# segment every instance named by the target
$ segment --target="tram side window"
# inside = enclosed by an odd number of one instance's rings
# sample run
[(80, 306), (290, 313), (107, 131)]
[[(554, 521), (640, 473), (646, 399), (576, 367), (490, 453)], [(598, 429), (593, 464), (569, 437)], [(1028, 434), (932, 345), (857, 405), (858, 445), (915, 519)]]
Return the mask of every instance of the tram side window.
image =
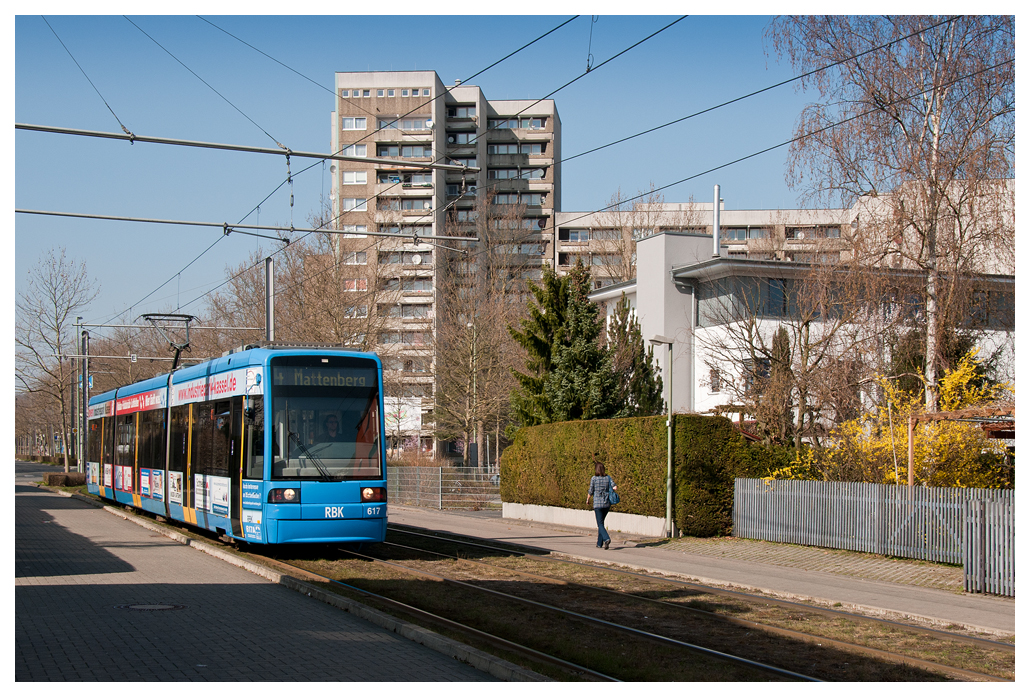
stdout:
[(220, 476), (229, 476), (231, 463), (234, 453), (238, 455), (234, 444), (232, 422), (233, 422), (231, 404), (229, 400), (216, 402), (212, 408), (212, 453), (209, 474)]
[(92, 462), (99, 462), (101, 458), (101, 449), (102, 419), (93, 419), (88, 422), (88, 460)]
[(126, 416), (120, 416), (116, 417), (117, 438), (116, 443), (115, 464), (122, 466), (133, 466), (135, 458), (135, 415), (130, 414)]
[(262, 397), (255, 397), (250, 399), (250, 407), (244, 415), (245, 439), (245, 449), (244, 477), (248, 479), (263, 479), (264, 451), (264, 413)]
[(166, 457), (165, 444), (165, 427), (164, 410), (159, 409), (140, 413), (139, 428), (139, 437), (140, 441), (138, 450), (140, 467), (155, 469), (164, 469)]
[(192, 427), (191, 450), (191, 458), (192, 470), (194, 474), (211, 474), (212, 450), (212, 433), (214, 418), (213, 404), (209, 403), (194, 404)]
[(115, 418), (111, 417), (106, 417), (102, 419), (103, 423), (102, 450), (102, 459), (103, 463), (111, 464), (114, 462), (115, 442)]
[(188, 458), (188, 445), (189, 405), (184, 405), (171, 408), (170, 421), (171, 437), (170, 460), (168, 470), (181, 472), (185, 471)]

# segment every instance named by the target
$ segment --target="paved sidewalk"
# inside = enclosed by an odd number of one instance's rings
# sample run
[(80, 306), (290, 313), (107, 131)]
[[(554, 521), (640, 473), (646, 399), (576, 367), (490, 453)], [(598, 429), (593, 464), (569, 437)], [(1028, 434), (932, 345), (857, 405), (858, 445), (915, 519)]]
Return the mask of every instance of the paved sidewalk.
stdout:
[(679, 538), (660, 544), (668, 549), (684, 553), (750, 561), (810, 571), (824, 572), (861, 579), (933, 588), (960, 593), (964, 591), (964, 577), (962, 567), (915, 560), (889, 558), (865, 553), (734, 538)]
[(14, 659), (16, 681), (482, 681), (494, 678), (465, 664), (359, 618), (260, 577), (87, 504), (40, 488), (15, 484), (15, 586)]

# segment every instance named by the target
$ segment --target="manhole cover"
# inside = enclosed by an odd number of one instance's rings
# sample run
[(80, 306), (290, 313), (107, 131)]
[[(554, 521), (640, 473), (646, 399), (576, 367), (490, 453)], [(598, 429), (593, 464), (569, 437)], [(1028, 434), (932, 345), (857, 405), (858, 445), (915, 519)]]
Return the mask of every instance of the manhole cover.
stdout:
[(136, 611), (154, 611), (177, 610), (186, 608), (187, 606), (183, 605), (165, 604), (149, 604), (138, 603), (134, 604), (128, 604), (113, 606), (117, 609)]

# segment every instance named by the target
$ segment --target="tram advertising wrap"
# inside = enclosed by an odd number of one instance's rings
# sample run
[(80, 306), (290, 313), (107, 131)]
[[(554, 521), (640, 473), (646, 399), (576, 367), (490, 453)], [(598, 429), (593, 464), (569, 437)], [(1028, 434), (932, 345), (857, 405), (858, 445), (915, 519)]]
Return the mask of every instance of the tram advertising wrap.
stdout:
[(280, 348), (271, 346), (245, 350), (93, 397), (88, 407), (88, 490), (100, 496), (216, 532), (232, 539), (265, 544), (320, 542), (364, 543), (384, 540), (387, 512), (381, 363), (376, 355), (317, 348)]

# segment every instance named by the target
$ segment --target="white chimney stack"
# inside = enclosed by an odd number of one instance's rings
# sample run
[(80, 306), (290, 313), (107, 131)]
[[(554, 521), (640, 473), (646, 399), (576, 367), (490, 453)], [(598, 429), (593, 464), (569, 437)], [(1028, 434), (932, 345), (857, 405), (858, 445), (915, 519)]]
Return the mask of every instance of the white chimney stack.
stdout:
[(715, 184), (714, 189), (713, 218), (713, 257), (720, 257), (720, 186)]

